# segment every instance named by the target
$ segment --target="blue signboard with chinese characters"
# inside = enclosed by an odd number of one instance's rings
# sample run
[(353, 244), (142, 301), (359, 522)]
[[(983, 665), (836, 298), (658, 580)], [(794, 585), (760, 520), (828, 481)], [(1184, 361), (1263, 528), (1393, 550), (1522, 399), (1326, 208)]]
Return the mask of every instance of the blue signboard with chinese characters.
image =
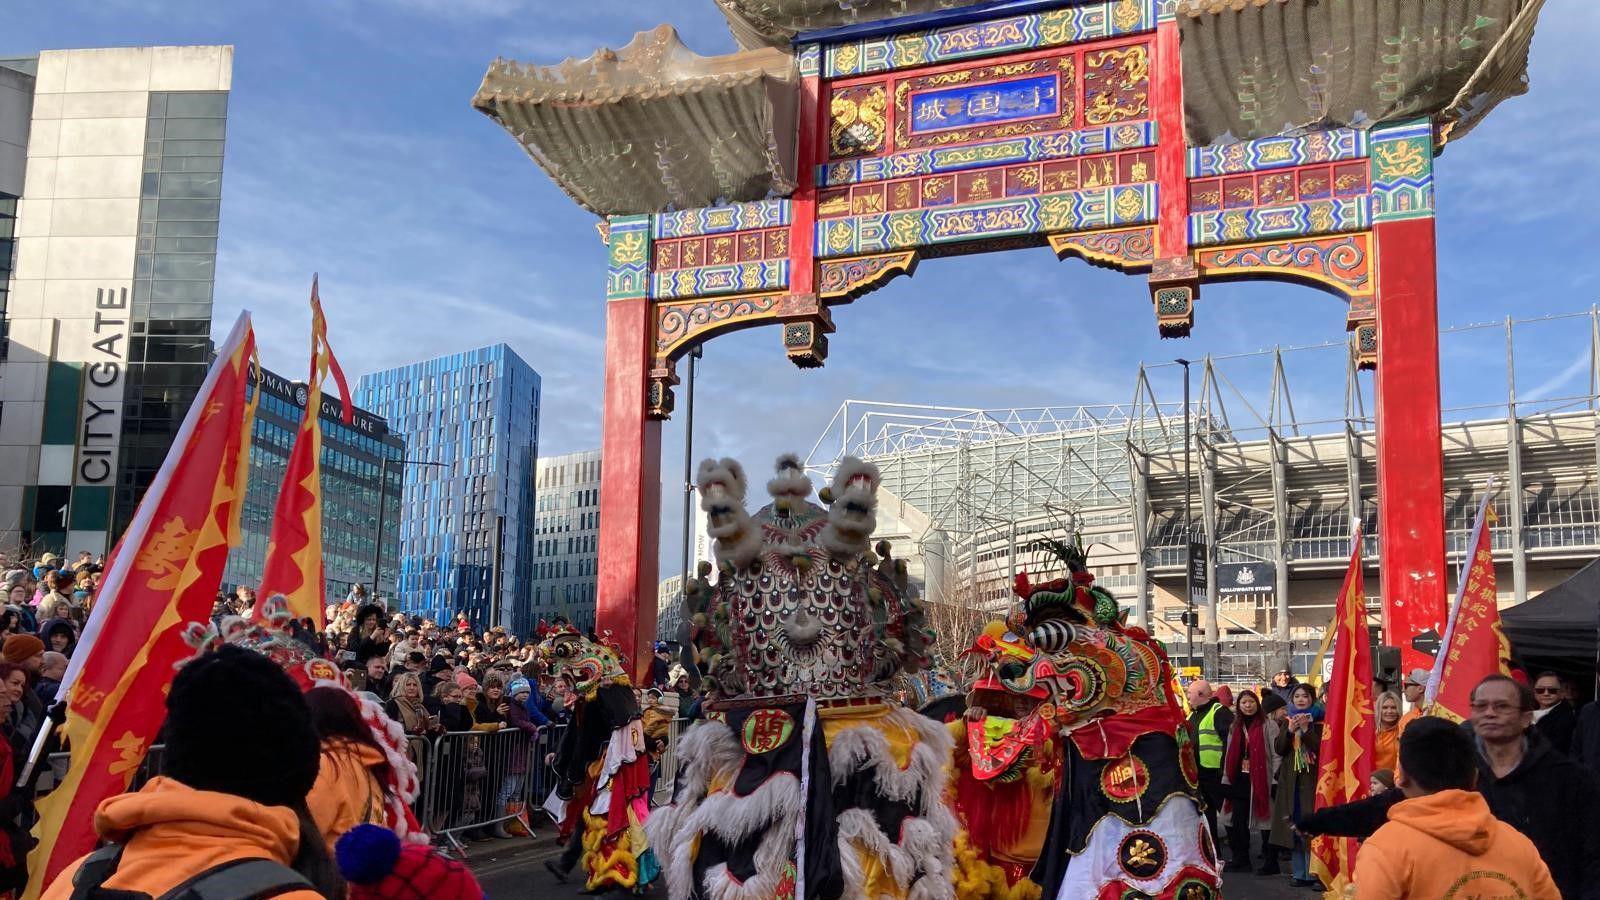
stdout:
[(1052, 73), (1009, 81), (967, 85), (914, 93), (910, 100), (911, 116), (910, 129), (912, 133), (924, 133), (950, 128), (983, 125), (1055, 115), (1059, 112), (1058, 77)]

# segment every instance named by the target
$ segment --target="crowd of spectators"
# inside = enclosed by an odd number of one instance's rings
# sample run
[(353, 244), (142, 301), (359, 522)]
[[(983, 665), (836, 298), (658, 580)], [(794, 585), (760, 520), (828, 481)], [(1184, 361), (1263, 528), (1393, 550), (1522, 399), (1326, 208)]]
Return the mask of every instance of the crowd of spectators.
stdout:
[[(1376, 733), (1374, 767), (1367, 798), (1341, 806), (1314, 808), (1326, 694), (1284, 670), (1261, 686), (1216, 686), (1200, 678), (1186, 685), (1190, 735), (1197, 749), (1201, 790), (1216, 843), (1229, 849), (1227, 869), (1276, 876), (1286, 856), (1293, 886), (1322, 889), (1310, 868), (1310, 841), (1319, 834), (1375, 840), (1388, 823), (1377, 864), (1364, 861), (1356, 882), (1360, 897), (1432, 897), (1435, 881), (1405, 875), (1422, 859), (1445, 868), (1498, 863), (1515, 870), (1526, 895), (1600, 900), (1600, 708), (1592, 702), (1579, 711), (1567, 679), (1550, 671), (1531, 679), (1493, 675), (1474, 688), (1469, 719), (1458, 725), (1421, 715), (1429, 672), (1418, 668), (1407, 675), (1398, 694), (1381, 683), (1372, 686)], [(1428, 725), (1411, 737), (1419, 721)]]

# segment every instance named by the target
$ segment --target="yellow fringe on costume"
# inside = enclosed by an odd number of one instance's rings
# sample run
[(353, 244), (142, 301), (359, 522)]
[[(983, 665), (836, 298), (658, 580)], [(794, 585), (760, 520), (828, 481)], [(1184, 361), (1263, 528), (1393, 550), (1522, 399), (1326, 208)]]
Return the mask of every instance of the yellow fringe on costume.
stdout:
[(1002, 869), (985, 861), (977, 850), (970, 845), (967, 834), (964, 830), (957, 834), (955, 845), (955, 865), (952, 873), (957, 897), (963, 900), (1040, 900), (1043, 890), (1031, 880), (1023, 879), (1014, 886), (1008, 885), (1005, 873)]
[(587, 875), (586, 890), (593, 891), (608, 888), (631, 890), (638, 882), (638, 861), (633, 849), (642, 842), (632, 839), (632, 832), (638, 829), (630, 810), (630, 826), (620, 840), (608, 842), (606, 833), (608, 822), (606, 817), (593, 815), (586, 808), (582, 813), (584, 821), (583, 858)]

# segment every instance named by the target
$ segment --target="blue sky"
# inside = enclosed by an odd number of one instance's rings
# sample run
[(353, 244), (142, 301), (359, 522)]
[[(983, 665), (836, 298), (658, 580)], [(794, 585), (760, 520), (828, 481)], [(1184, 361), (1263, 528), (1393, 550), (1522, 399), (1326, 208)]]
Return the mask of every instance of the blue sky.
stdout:
[[(670, 20), (693, 49), (709, 55), (734, 48), (713, 0), (278, 0), (19, 0), (8, 5), (0, 55), (60, 47), (224, 43), (236, 46), (215, 315), (224, 330), (240, 307), (253, 310), (267, 366), (292, 375), (304, 365), (310, 273), (319, 271), (334, 344), (350, 375), (506, 339), (544, 378), (543, 452), (598, 446), (602, 367), (603, 255), (593, 217), (568, 200), (500, 128), (468, 106), (486, 65), (495, 55), (545, 63), (625, 44), (635, 32)], [(1159, 341), (1143, 280), (1055, 259), (1042, 250), (926, 262), (917, 273), (834, 313), (838, 330), (826, 369), (801, 373), (785, 361), (773, 328), (721, 337), (708, 346), (698, 395), (697, 451), (742, 457), (758, 469), (782, 450), (806, 451), (845, 398), (966, 406), (1059, 405), (1126, 401), (1138, 363), (1342, 340), (1343, 304), (1319, 292), (1286, 284), (1206, 286), (1191, 340)], [(1600, 3), (1554, 0), (1544, 11), (1534, 43), (1530, 93), (1507, 102), (1438, 160), (1440, 322), (1447, 326), (1584, 310), (1597, 300), (1594, 214), (1600, 207), (1600, 125), (1594, 89), (1600, 82)], [(1518, 386), (1550, 397), (1584, 392), (1587, 324), (1567, 321), (1519, 332)], [(1445, 404), (1496, 403), (1505, 385), (1500, 336), (1483, 332), (1445, 339)], [(1337, 415), (1342, 401), (1342, 356), (1333, 351), (1293, 355), (1290, 376), (1302, 416)], [(665, 534), (676, 534), (682, 431), (675, 421), (664, 431)], [(1235, 364), (1246, 395), (1262, 383), (1260, 360)], [(1156, 371), (1161, 387), (1175, 386), (1175, 369)]]

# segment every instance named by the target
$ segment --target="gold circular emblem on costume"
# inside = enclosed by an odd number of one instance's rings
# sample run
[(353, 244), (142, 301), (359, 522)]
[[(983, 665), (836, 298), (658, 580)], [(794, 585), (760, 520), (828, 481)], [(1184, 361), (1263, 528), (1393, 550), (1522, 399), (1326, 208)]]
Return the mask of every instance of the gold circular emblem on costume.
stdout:
[(1141, 797), (1151, 784), (1150, 773), (1145, 763), (1131, 752), (1108, 764), (1101, 770), (1100, 787), (1104, 795), (1114, 802), (1122, 803), (1131, 802)]
[(1141, 829), (1129, 832), (1118, 845), (1117, 860), (1124, 873), (1136, 880), (1145, 881), (1158, 876), (1167, 864), (1168, 853), (1164, 842), (1155, 832)]
[(757, 755), (773, 751), (785, 745), (793, 734), (795, 723), (793, 717), (787, 712), (781, 709), (758, 709), (751, 713), (745, 721), (741, 730), (741, 740), (746, 753)]

